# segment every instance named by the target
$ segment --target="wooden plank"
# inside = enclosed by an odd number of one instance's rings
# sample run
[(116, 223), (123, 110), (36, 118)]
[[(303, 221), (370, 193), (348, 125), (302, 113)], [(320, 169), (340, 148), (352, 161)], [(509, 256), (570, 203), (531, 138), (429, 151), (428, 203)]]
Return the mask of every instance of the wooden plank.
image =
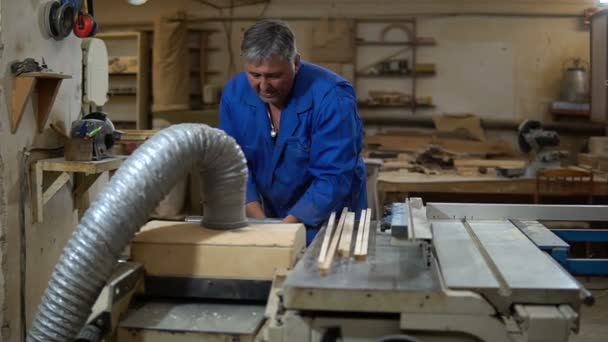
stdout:
[(26, 73), (23, 73), (16, 77), (32, 77), (42, 79), (70, 79), (73, 77), (70, 75), (62, 73), (48, 72), (30, 72)]
[(44, 205), (43, 196), (43, 172), (42, 167), (40, 163), (36, 163), (34, 169), (35, 167), (35, 186), (36, 190), (35, 193), (36, 199), (35, 216), (37, 222), (43, 222), (43, 209)]
[(42, 133), (46, 122), (49, 116), (59, 90), (62, 80), (61, 78), (53, 78), (39, 77), (36, 87), (37, 93), (38, 105), (36, 116), (37, 127), (39, 132)]
[(381, 150), (404, 151), (423, 151), (427, 149), (429, 145), (433, 145), (441, 147), (444, 151), (458, 154), (481, 155), (479, 156), (494, 155), (514, 155), (514, 151), (506, 147), (505, 144), (473, 141), (458, 139), (442, 138), (423, 136), (398, 136), (377, 135), (365, 137), (365, 146), (375, 145), (379, 145)]
[[(335, 235), (335, 231), (339, 228), (337, 227), (343, 227), (348, 211), (348, 207), (344, 207), (342, 211), (337, 225), (333, 230), (334, 233), (328, 235), (328, 239), (330, 240), (330, 247), (333, 240), (334, 239), (339, 239), (341, 235)], [(327, 258), (328, 254), (327, 248), (323, 254), (323, 260), (321, 260), (320, 256), (322, 255), (320, 254), (318, 262), (320, 268), (322, 266)]]
[(502, 160), (500, 159), (454, 159), (454, 164), (456, 168), (463, 167), (486, 167), (490, 168), (494, 167), (513, 168), (521, 168), (525, 167), (527, 163), (525, 160), (507, 159)]
[(66, 161), (63, 157), (47, 159), (38, 161), (44, 171), (55, 171), (76, 172), (80, 172), (90, 174), (98, 173), (118, 169), (124, 160), (124, 158), (117, 157), (104, 159), (99, 161)]
[(330, 243), (330, 240), (334, 230), (336, 213), (332, 212), (329, 219), (324, 231), (324, 236), (323, 241), (320, 252), (319, 251), (318, 261), (318, 265), (322, 265), (326, 257), (328, 248)]
[(90, 175), (85, 175), (83, 180), (77, 184), (77, 188), (73, 190), (73, 196), (76, 200), (77, 199), (81, 196), (92, 186), (102, 173), (98, 173)]
[(345, 257), (349, 257), (351, 249), (353, 232), (354, 231), (355, 213), (353, 212), (349, 212), (346, 217), (338, 249), (338, 254)]
[[(320, 273), (324, 275), (328, 273), (330, 269), (333, 259), (337, 251), (338, 244), (339, 242), (343, 227), (346, 217), (343, 210), (343, 214), (336, 229), (333, 235), (327, 256), (323, 264), (319, 266)], [(343, 208), (346, 210), (348, 210), (347, 208)], [(344, 221), (342, 218), (344, 216)]]
[(277, 270), (290, 269), (294, 266), (298, 256), (305, 247), (305, 227), (301, 224), (254, 224), (243, 228), (231, 230), (214, 230), (203, 227), (196, 223), (157, 221), (151, 221), (143, 227), (131, 243), (131, 255), (133, 260), (143, 264), (148, 274), (160, 276), (187, 276), (271, 280)]
[(151, 81), (150, 77), (151, 63), (150, 34), (146, 32), (137, 33), (138, 68), (137, 79), (137, 96), (136, 101), (137, 121), (136, 126), (139, 130), (152, 128), (152, 121), (150, 113), (151, 105), (150, 96), (151, 98)]
[(366, 215), (363, 237), (361, 244), (361, 258), (366, 258), (368, 254), (369, 240), (370, 231), (371, 227), (371, 207), (366, 210), (368, 211), (368, 215)]
[(154, 130), (123, 130), (125, 129), (121, 130), (123, 133), (119, 142), (145, 141), (151, 137), (155, 134), (159, 132), (160, 131), (156, 129)]
[(354, 255), (356, 260), (363, 260), (365, 259), (362, 255), (361, 249), (363, 240), (365, 222), (367, 214), (367, 209), (363, 209), (361, 213), (358, 227), (357, 232)]
[(27, 101), (30, 97), (36, 84), (37, 80), (36, 78), (21, 77), (15, 77), (12, 93), (11, 121), (11, 132), (15, 133), (18, 127), (24, 112)]
[(47, 203), (70, 179), (70, 175), (66, 172), (62, 172), (53, 182), (47, 189), (43, 194), (43, 205)]

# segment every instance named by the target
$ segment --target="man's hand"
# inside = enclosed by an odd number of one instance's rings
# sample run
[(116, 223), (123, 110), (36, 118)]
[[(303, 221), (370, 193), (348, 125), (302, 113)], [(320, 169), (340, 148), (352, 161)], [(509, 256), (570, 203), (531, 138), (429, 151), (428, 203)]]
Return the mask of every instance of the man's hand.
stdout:
[(261, 219), (266, 218), (266, 216), (260, 202), (258, 201), (254, 201), (246, 204), (246, 216), (252, 218)]
[(294, 216), (292, 215), (288, 215), (288, 216), (284, 218), (281, 222), (284, 223), (300, 223), (300, 220)]

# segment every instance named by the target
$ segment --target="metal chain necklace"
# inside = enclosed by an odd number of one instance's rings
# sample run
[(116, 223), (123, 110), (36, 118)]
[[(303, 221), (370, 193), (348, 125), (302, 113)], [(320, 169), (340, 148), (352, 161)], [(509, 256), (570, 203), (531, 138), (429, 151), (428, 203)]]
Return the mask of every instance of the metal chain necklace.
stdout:
[(269, 108), (267, 108), (267, 113), (271, 129), (270, 134), (271, 138), (275, 139), (278, 134), (278, 126), (276, 129), (273, 122)]

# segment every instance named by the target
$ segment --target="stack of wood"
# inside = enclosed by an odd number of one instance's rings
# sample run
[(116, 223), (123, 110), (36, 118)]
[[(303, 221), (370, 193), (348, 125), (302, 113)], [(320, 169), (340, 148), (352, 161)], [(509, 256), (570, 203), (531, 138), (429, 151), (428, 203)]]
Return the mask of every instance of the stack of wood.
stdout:
[(342, 257), (346, 258), (350, 257), (353, 244), (353, 236), (355, 236), (354, 245), (354, 256), (357, 261), (365, 261), (367, 256), (369, 241), (369, 233), (372, 213), (371, 208), (362, 211), (357, 226), (354, 212), (349, 212), (348, 208), (344, 208), (336, 226), (336, 213), (332, 212), (327, 224), (324, 228), (324, 236), (318, 259), (318, 265), (320, 273), (324, 275), (329, 272), (335, 255), (337, 254)]
[(472, 176), (488, 174), (495, 174), (495, 168), (524, 168), (528, 161), (518, 156), (518, 152), (502, 141), (488, 141), (478, 117), (471, 114), (458, 114), (456, 115), (442, 115), (433, 117), (436, 130), (414, 130), (390, 131), (365, 137), (365, 157), (383, 159), (384, 163), (382, 171), (403, 171), (430, 174), (456, 173), (461, 175)]

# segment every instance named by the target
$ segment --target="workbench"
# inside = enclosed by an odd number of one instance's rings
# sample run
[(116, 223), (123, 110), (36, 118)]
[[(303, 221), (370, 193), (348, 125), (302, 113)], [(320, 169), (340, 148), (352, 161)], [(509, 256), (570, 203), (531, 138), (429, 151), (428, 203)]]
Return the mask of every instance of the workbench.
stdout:
[[(378, 189), (381, 194), (398, 193), (402, 193), (409, 194), (414, 193), (471, 194), (494, 195), (526, 195), (533, 196), (535, 192), (536, 182), (535, 178), (506, 178), (493, 175), (465, 176), (454, 174), (428, 175), (417, 173), (410, 173), (406, 171), (381, 171), (378, 178)], [(595, 175), (593, 194), (594, 192), (594, 196), (608, 196), (608, 182), (605, 176)]]

